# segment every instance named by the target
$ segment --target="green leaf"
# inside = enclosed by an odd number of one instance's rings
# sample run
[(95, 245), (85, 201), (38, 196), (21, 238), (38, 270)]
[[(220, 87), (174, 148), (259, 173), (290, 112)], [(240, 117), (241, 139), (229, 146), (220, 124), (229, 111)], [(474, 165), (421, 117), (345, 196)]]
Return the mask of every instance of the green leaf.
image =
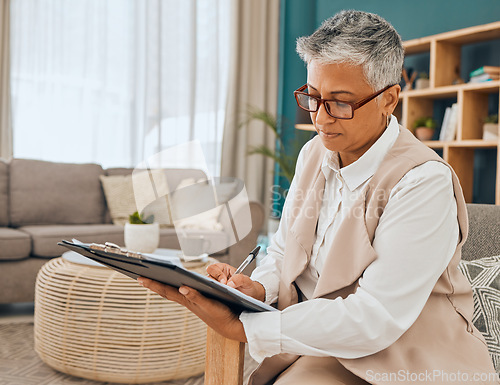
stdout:
[(426, 127), (430, 128), (435, 129), (437, 125), (437, 122), (431, 117), (421, 117), (417, 119), (416, 119), (413, 125), (414, 128), (421, 127)]
[(134, 224), (142, 224), (142, 221), (140, 217), (138, 212), (137, 211), (130, 215), (129, 216), (129, 223)]
[(498, 114), (492, 114), (494, 115), (490, 115), (484, 119), (484, 123), (498, 123)]
[(310, 133), (301, 131), (296, 133), (295, 139), (285, 146), (278, 132), (278, 127), (291, 124), (285, 119), (279, 119), (270, 113), (248, 105), (247, 110), (246, 119), (239, 126), (240, 128), (247, 125), (254, 120), (262, 121), (274, 134), (276, 138), (276, 150), (263, 145), (256, 147), (251, 147), (248, 152), (248, 155), (258, 154), (270, 158), (279, 165), (279, 175), (285, 177), (291, 184), (295, 171), (295, 167), (299, 152), (302, 147), (310, 138)]
[(154, 221), (154, 215), (151, 215), (147, 217), (148, 218), (143, 219), (143, 222), (146, 224), (152, 224)]
[(151, 215), (149, 216), (145, 219), (143, 219), (141, 215), (136, 211), (131, 215), (129, 215), (129, 223), (132, 224), (152, 224), (154, 221), (154, 215)]
[(249, 124), (252, 120), (257, 120), (262, 122), (273, 131), (276, 136), (278, 136), (278, 122), (276, 118), (271, 114), (265, 111), (256, 108), (248, 105), (247, 110), (247, 116), (246, 120), (239, 125), (239, 127), (245, 126)]

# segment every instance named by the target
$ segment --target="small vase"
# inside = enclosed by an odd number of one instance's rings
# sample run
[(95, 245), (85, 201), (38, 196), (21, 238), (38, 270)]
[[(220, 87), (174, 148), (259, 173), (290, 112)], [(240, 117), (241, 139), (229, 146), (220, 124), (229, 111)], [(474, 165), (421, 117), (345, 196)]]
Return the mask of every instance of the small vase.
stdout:
[(124, 230), (124, 237), (126, 249), (133, 251), (145, 253), (152, 253), (159, 247), (159, 223), (147, 224), (134, 224), (126, 223)]
[(415, 81), (415, 88), (416, 90), (429, 88), (430, 84), (430, 80), (428, 79), (420, 78)]
[(415, 130), (415, 135), (419, 140), (423, 141), (430, 140), (432, 139), (434, 134), (434, 130), (433, 128), (425, 127), (417, 127)]
[(497, 140), (498, 138), (498, 134), (499, 130), (498, 125), (497, 123), (485, 123), (483, 126), (483, 140)]

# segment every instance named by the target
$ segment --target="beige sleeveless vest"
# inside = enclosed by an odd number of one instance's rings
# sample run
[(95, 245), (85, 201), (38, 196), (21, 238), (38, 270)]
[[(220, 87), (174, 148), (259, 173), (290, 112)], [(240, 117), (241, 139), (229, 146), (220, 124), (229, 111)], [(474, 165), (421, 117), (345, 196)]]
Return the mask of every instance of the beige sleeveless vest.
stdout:
[[(367, 380), (367, 371), (374, 373), (389, 373), (403, 370), (410, 373), (422, 373), (435, 370), (451, 373), (464, 372), (492, 373), (494, 369), (483, 336), (472, 324), (473, 301), (471, 288), (465, 277), (458, 271), (457, 266), (461, 258), (461, 247), (465, 241), (468, 230), (467, 210), (458, 179), (452, 169), (453, 185), (457, 204), (460, 233), (460, 241), (449, 265), (437, 282), (420, 315), (412, 326), (393, 344), (380, 352), (357, 359), (337, 359), (342, 365), (357, 376)], [(377, 257), (372, 243), (377, 226), (392, 189), (409, 170), (431, 160), (444, 162), (436, 153), (418, 141), (407, 129), (401, 128), (396, 142), (386, 155), (369, 183), (366, 193), (360, 197), (336, 234), (313, 296), (315, 298), (344, 298), (356, 291), (359, 279), (365, 270)], [(294, 197), (290, 207), (291, 216), (285, 243), (284, 256), (280, 285), (278, 308), (283, 309), (298, 302), (298, 297), (294, 281), (306, 268), (310, 260), (321, 203), (325, 181), (321, 166), (326, 149), (316, 136), (304, 158), (305, 162), (303, 172), (297, 182), (297, 190), (302, 192)], [(279, 354), (264, 360), (252, 375), (249, 384), (256, 385), (269, 383), (300, 356), (289, 354)], [(392, 383), (386, 381), (380, 384)]]

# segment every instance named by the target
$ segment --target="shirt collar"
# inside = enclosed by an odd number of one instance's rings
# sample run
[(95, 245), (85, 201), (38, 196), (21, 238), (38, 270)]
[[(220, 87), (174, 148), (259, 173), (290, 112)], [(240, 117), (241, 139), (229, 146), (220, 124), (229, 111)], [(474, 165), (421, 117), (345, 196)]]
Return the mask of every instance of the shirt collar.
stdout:
[(340, 173), (350, 191), (353, 191), (370, 178), (372, 177), (386, 154), (393, 145), (399, 134), (399, 125), (396, 117), (391, 115), (390, 123), (378, 140), (357, 160), (346, 167), (340, 168), (338, 153), (333, 151), (327, 151), (324, 156), (321, 168), (327, 180), (332, 170), (333, 172)]
[(321, 169), (325, 177), (325, 180), (329, 180), (328, 179), (332, 171), (336, 173), (339, 173), (340, 169), (340, 162), (339, 158), (338, 153), (333, 151), (327, 150), (323, 158)]

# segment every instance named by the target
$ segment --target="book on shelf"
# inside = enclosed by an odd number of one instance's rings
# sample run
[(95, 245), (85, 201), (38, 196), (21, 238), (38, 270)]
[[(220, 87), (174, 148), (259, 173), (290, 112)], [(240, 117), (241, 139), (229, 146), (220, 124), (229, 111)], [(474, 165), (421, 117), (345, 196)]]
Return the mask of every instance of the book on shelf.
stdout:
[(446, 128), (448, 124), (451, 111), (451, 107), (447, 107), (445, 110), (445, 111), (441, 127), (439, 138), (440, 141), (444, 141), (445, 139), (446, 132)]
[(452, 141), (455, 139), (458, 122), (458, 106), (455, 102), (451, 107), (446, 108), (440, 133), (439, 138), (440, 141)]
[(500, 66), (483, 66), (473, 71), (469, 74), (471, 78), (479, 75), (488, 74), (492, 74), (492, 75), (496, 74), (500, 74)]
[(500, 79), (500, 74), (496, 74), (484, 73), (479, 75), (478, 75), (470, 77), (469, 83), (477, 83), (491, 81)]

